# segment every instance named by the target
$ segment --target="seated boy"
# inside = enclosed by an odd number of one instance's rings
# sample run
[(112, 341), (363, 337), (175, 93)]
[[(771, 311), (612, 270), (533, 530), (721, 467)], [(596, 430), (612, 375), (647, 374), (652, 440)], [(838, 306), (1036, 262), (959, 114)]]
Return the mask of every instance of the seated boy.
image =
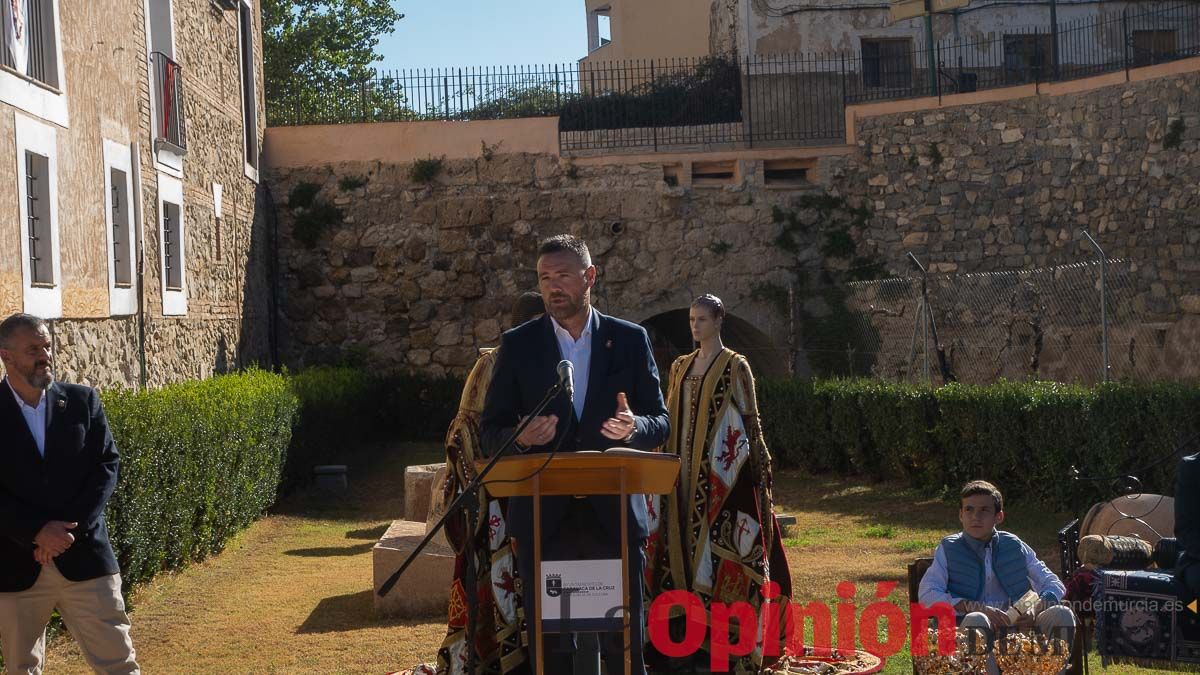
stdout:
[(1073, 611), (1060, 603), (1065, 594), (1064, 586), (1057, 576), (1038, 558), (1033, 550), (1013, 534), (995, 529), (1005, 521), (1002, 494), (993, 484), (983, 481), (971, 481), (961, 489), (959, 517), (964, 531), (944, 538), (936, 550), (933, 563), (922, 579), (919, 588), (919, 601), (926, 606), (947, 602), (953, 607), (962, 627), (995, 630), (1011, 625), (1007, 610), (1031, 589), (1042, 599), (1035, 611), (1035, 626), (1043, 634), (1061, 638), (1069, 645), (1073, 643), (1075, 620)]

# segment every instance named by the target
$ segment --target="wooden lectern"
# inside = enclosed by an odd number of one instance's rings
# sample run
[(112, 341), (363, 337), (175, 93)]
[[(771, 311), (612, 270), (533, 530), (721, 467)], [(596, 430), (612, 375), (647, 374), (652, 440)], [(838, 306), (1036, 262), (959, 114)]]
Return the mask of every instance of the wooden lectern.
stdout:
[[(539, 580), (541, 573), (541, 496), (604, 495), (619, 495), (621, 524), (622, 596), (626, 607), (630, 607), (628, 568), (628, 495), (669, 494), (674, 487), (680, 471), (680, 461), (678, 456), (620, 448), (614, 448), (603, 452), (587, 451), (558, 454), (552, 457), (544, 453), (511, 456), (499, 460), (483, 481), (486, 489), (492, 497), (533, 497), (533, 568)], [(537, 675), (543, 675), (544, 649), (541, 588), (535, 587), (535, 639), (537, 643)], [(625, 673), (631, 670), (629, 611), (623, 611), (622, 615), (625, 649)], [(486, 466), (487, 461), (476, 462), (477, 471)], [(522, 583), (534, 583), (533, 579)]]

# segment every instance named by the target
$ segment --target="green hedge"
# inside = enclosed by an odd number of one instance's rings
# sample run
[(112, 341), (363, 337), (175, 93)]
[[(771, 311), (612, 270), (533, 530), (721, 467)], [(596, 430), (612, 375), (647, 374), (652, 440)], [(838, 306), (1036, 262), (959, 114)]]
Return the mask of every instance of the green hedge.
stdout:
[[(441, 439), (456, 410), (463, 383), (459, 379), (405, 375), (387, 376), (349, 367), (321, 367), (286, 376), (256, 370), (144, 392), (110, 391), (102, 395), (122, 457), (121, 477), (108, 509), (110, 532), (127, 583), (136, 584), (221, 550), (230, 537), (266, 511), (276, 498), (281, 479), (292, 485), (308, 480), (312, 465), (337, 461), (347, 449), (385, 439)], [(1200, 427), (1200, 387), (1175, 384), (1110, 384), (1093, 388), (1050, 383), (1000, 383), (989, 386), (956, 384), (938, 389), (870, 380), (816, 380), (762, 379), (758, 388), (766, 437), (779, 465), (877, 478), (902, 478), (930, 493), (951, 493), (968, 480), (980, 477), (996, 481), (1013, 498), (1031, 495), (1055, 507), (1074, 507), (1111, 494), (1109, 483), (1069, 481), (1071, 465), (1093, 476), (1138, 470)], [(1173, 461), (1139, 474), (1147, 491), (1172, 492)]]
[(127, 588), (150, 579), (161, 571), (177, 569), (222, 550), (229, 538), (265, 512), (274, 502), (281, 486), (286, 490), (310, 479), (312, 465), (336, 461), (346, 449), (388, 438), (441, 439), (457, 408), (462, 381), (405, 375), (381, 376), (347, 366), (309, 369), (290, 376), (255, 370), (141, 392), (117, 390), (103, 392), (102, 398), (122, 459), (120, 479), (106, 510), (112, 540)]
[(1200, 387), (1171, 383), (1140, 384), (1112, 383), (1093, 388), (1055, 383), (999, 383), (987, 386), (955, 384), (938, 389), (872, 380), (809, 380), (763, 379), (759, 385), (759, 398), (767, 442), (780, 466), (798, 466), (813, 472), (834, 472), (866, 476), (874, 479), (901, 478), (930, 493), (951, 493), (968, 480), (982, 478), (995, 481), (1012, 497), (1031, 495), (1052, 506), (1078, 508), (1081, 503), (1112, 495), (1112, 483), (1067, 480), (1072, 465), (1091, 477), (1137, 471), (1146, 492), (1173, 493), (1174, 461), (1146, 470), (1141, 469), (1200, 428)]
[(384, 375), (349, 366), (322, 366), (301, 371), (290, 379), (301, 406), (295, 441), (289, 451), (285, 473), (285, 489), (309, 482), (313, 466), (336, 462), (349, 450), (374, 442), (391, 439), (418, 440), (441, 440), (456, 413), (463, 386), (462, 380), (451, 377), (433, 377), (407, 374)]
[(228, 539), (259, 516), (274, 502), (299, 403), (284, 376), (256, 370), (241, 373), (173, 385), (157, 390), (138, 392), (119, 390), (103, 392), (102, 399), (121, 457), (120, 481), (106, 511), (111, 537), (127, 587), (149, 580), (160, 571), (174, 569), (222, 550)]

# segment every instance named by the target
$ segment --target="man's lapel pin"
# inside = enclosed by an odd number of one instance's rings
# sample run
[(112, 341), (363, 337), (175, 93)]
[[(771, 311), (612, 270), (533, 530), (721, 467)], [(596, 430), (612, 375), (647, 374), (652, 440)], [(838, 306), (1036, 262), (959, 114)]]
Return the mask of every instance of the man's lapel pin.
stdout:
[(606, 349), (611, 349), (613, 345), (613, 343), (611, 339), (610, 339), (606, 341), (605, 346)]

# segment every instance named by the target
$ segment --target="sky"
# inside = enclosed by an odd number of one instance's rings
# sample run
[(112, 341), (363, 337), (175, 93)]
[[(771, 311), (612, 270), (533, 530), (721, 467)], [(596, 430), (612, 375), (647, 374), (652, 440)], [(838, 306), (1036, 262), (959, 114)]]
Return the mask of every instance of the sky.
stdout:
[(586, 55), (587, 47), (584, 0), (519, 0), (515, 2), (500, 2), (496, 0), (392, 0), (393, 6), (406, 17), (398, 22), (394, 33), (381, 37), (378, 50), (384, 57), (378, 65), (382, 70), (444, 66), (488, 66), (572, 63)]

